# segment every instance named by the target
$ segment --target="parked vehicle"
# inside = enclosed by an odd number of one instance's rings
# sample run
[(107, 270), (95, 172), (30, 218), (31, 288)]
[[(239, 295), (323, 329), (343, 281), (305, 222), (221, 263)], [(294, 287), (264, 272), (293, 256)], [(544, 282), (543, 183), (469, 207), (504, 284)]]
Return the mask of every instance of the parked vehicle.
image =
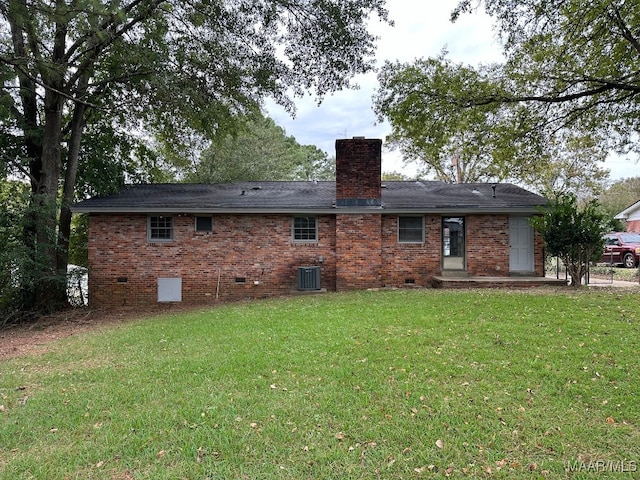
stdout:
[(612, 265), (620, 264), (627, 268), (634, 268), (640, 263), (640, 233), (634, 232), (613, 232), (605, 235), (605, 245), (603, 254), (601, 258), (600, 262)]

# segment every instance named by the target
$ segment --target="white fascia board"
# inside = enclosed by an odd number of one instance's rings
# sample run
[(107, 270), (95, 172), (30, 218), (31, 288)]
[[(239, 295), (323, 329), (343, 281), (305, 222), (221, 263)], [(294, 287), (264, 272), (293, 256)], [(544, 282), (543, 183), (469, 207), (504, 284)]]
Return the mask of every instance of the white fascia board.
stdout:
[(627, 220), (631, 216), (638, 211), (637, 213), (640, 214), (640, 201), (638, 201), (625, 209), (613, 217), (616, 219), (620, 219)]

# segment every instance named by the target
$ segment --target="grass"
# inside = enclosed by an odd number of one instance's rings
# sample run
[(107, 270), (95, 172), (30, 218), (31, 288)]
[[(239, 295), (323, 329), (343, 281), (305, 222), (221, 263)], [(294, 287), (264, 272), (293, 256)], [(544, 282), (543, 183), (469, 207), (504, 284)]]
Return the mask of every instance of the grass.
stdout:
[(13, 358), (0, 364), (0, 477), (10, 479), (278, 479), (455, 478), (632, 478), (640, 467), (640, 327), (637, 291), (556, 292), (542, 289), (521, 292), (409, 290), (331, 294), (237, 304), (146, 319), (59, 341), (45, 355)]

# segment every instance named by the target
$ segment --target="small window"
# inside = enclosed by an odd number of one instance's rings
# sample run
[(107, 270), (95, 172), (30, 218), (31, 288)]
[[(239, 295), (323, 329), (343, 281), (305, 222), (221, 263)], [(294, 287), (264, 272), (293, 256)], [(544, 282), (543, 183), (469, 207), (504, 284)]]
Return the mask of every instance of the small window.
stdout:
[(197, 216), (196, 219), (196, 225), (195, 227), (197, 232), (211, 232), (212, 230), (212, 217), (210, 216)]
[(423, 217), (401, 217), (398, 218), (398, 241), (401, 243), (424, 243), (424, 224)]
[(317, 232), (317, 226), (316, 217), (294, 217), (293, 222), (293, 240), (299, 242), (316, 242), (318, 237)]
[(170, 216), (150, 216), (148, 224), (148, 237), (150, 241), (169, 241), (173, 239), (173, 218)]

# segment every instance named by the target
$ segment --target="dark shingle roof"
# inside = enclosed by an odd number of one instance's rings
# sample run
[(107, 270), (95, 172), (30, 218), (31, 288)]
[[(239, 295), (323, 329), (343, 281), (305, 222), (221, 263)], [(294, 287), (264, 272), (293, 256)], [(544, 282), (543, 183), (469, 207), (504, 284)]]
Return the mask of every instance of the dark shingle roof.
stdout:
[[(125, 187), (117, 194), (87, 199), (75, 205), (73, 211), (82, 213), (95, 212), (145, 212), (183, 213), (213, 212), (280, 213), (309, 211), (316, 213), (339, 210), (335, 207), (335, 182), (315, 181), (270, 182), (258, 181), (227, 184), (158, 184), (132, 185)], [(533, 212), (537, 207), (547, 202), (543, 197), (511, 184), (476, 183), (472, 184), (450, 184), (434, 181), (383, 181), (382, 198), (382, 210), (392, 212), (427, 212), (431, 211), (472, 212), (482, 211), (491, 212)], [(380, 209), (380, 207), (358, 207), (362, 210)]]

